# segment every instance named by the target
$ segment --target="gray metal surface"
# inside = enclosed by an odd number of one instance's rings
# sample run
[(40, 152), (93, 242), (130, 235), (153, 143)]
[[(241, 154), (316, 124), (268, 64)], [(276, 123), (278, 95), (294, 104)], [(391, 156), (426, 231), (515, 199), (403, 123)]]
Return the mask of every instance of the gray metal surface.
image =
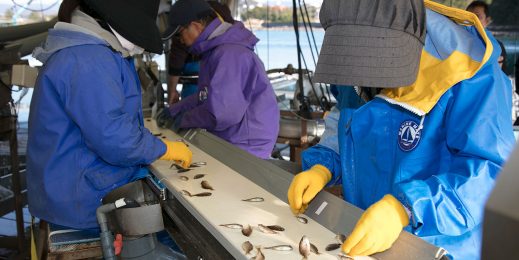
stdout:
[[(287, 198), (286, 193), (293, 177), (291, 173), (285, 171), (266, 161), (259, 159), (252, 155), (205, 131), (199, 129), (195, 130), (191, 129), (181, 135), (187, 140), (208, 154), (263, 188), (283, 201), (287, 203)], [(306, 214), (326, 228), (336, 233), (350, 233), (362, 213), (361, 210), (326, 192), (320, 192), (308, 207)], [(402, 232), (399, 238), (391, 249), (373, 256), (379, 259), (439, 259), (445, 254), (445, 250), (436, 247), (407, 232)], [(225, 247), (231, 250), (236, 250), (232, 245), (225, 245), (226, 241), (219, 240), (219, 232), (209, 230)], [(203, 218), (201, 221), (204, 226), (211, 228), (208, 222), (204, 224)], [(324, 209), (316, 210), (325, 203)], [(236, 254), (231, 252), (232, 255), (241, 255), (241, 253)]]
[(127, 198), (135, 200), (141, 206), (132, 208), (120, 208), (115, 210), (109, 214), (111, 229), (116, 231), (124, 236), (135, 236), (153, 233), (163, 230), (164, 228), (162, 216), (162, 210), (160, 205), (147, 185), (144, 185), (144, 180), (140, 180), (125, 185), (114, 190), (105, 196), (103, 199), (103, 204), (112, 203), (121, 198)]
[(517, 239), (517, 235), (519, 232), (519, 204), (516, 199), (519, 198), (519, 177), (518, 173), (519, 169), (519, 150), (516, 145), (514, 153), (510, 156), (499, 177), (492, 193), (486, 204), (483, 228), (483, 236), (482, 259), (519, 259), (519, 249)]

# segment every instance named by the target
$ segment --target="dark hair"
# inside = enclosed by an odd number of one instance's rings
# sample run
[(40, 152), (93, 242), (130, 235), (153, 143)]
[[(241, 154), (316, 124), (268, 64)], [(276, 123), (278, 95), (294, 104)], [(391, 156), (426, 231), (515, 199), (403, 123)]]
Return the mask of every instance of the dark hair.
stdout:
[(478, 7), (482, 7), (484, 10), (485, 15), (488, 17), (489, 15), (489, 6), (486, 2), (482, 1), (473, 1), (467, 6), (466, 10), (472, 10)]
[(497, 40), (498, 44), (499, 43), (501, 50), (501, 55), (499, 55), (503, 57), (502, 64), (502, 66), (501, 67), (503, 71), (506, 71), (506, 67), (507, 55), (506, 50), (504, 45), (501, 41)]
[(213, 11), (211, 13), (205, 16), (198, 20), (196, 21), (198, 22), (205, 26), (209, 25), (213, 20), (217, 18), (217, 14)]
[(75, 9), (79, 7), (81, 11), (85, 13), (93, 18), (97, 20), (101, 20), (100, 16), (82, 0), (63, 0), (59, 8), (58, 15), (58, 21), (63, 22), (70, 23), (71, 21), (71, 17), (72, 13)]
[(63, 0), (61, 4), (60, 5), (58, 13), (58, 21), (63, 22), (70, 23), (71, 21), (71, 15), (74, 10), (80, 5), (81, 0)]
[(207, 1), (207, 2), (215, 12), (219, 14), (225, 22), (233, 24), (234, 23), (234, 19), (228, 6), (224, 4), (214, 1), (210, 0), (212, 1)]

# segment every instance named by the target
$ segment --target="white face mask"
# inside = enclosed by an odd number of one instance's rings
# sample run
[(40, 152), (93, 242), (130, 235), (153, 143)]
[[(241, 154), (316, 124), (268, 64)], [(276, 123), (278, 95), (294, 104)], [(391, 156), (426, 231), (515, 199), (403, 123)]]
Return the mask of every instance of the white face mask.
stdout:
[(128, 51), (129, 55), (132, 56), (136, 55), (141, 54), (144, 52), (144, 49), (132, 43), (119, 34), (111, 27), (110, 28), (115, 35), (118, 40), (121, 44), (124, 49)]

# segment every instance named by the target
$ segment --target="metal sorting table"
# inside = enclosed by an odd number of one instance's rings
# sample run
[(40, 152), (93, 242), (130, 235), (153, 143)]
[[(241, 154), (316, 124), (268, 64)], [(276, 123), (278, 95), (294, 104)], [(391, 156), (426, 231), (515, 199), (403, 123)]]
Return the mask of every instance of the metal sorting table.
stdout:
[[(255, 246), (265, 247), (286, 244), (292, 245), (293, 251), (285, 252), (261, 249), (266, 259), (301, 259), (298, 248), (299, 242), (304, 234), (319, 250), (319, 255), (311, 253), (309, 259), (336, 259), (340, 249), (328, 252), (324, 250), (328, 244), (336, 243), (335, 236), (340, 233), (347, 235), (352, 230), (363, 211), (326, 192), (319, 193), (309, 206), (304, 216), (309, 220), (307, 224), (300, 223), (291, 212), (287, 203), (286, 194), (293, 175), (264, 160), (259, 159), (211, 134), (202, 129), (190, 130), (179, 135), (170, 130), (157, 128), (154, 120), (146, 119), (145, 126), (154, 134), (171, 140), (184, 139), (193, 153), (193, 162), (204, 162), (208, 164), (183, 173), (178, 173), (175, 167), (170, 168), (171, 162), (160, 160), (155, 161), (149, 168), (152, 173), (166, 188), (166, 199), (162, 203), (167, 229), (177, 243), (183, 250), (189, 259), (248, 259), (256, 254), (256, 249), (246, 256), (241, 248), (242, 242), (249, 241)], [(442, 249), (434, 246), (407, 232), (402, 232), (392, 248), (384, 252), (373, 255), (376, 259), (440, 259), (446, 252)], [(264, 234), (257, 229), (258, 224), (283, 226), (286, 230), (277, 234)], [(248, 237), (244, 236), (239, 229), (231, 229), (219, 225), (232, 223), (253, 226), (253, 233)], [(186, 190), (193, 194), (201, 192), (212, 192), (210, 197), (190, 197), (182, 194), (181, 190)], [(263, 197), (265, 202), (245, 202), (241, 200), (254, 197)], [(201, 187), (202, 180), (208, 181), (214, 190), (206, 190)], [(192, 179), (196, 174), (206, 174), (202, 179)], [(179, 176), (187, 176), (189, 180), (181, 180)], [(372, 259), (369, 257), (360, 257), (359, 259)]]

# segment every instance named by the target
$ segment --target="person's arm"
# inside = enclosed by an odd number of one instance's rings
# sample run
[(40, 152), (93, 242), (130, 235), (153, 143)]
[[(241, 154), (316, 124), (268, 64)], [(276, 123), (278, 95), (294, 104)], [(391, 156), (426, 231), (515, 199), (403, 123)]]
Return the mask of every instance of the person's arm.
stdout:
[(176, 88), (178, 84), (180, 77), (181, 76), (173, 75), (169, 75), (167, 80), (168, 96), (168, 102), (170, 105), (170, 106), (180, 101), (180, 95)]
[(511, 87), (509, 81), (496, 64), (485, 67), (472, 78), (464, 81), (453, 87), (454, 98), (445, 106), (445, 119), (447, 135), (447, 147), (452, 157), (449, 168), (444, 171), (432, 174), (429, 178), (412, 180), (396, 184), (396, 190), (394, 194), (411, 212), (411, 232), (420, 236), (448, 235), (453, 236), (462, 235), (482, 222), (484, 204), (504, 163), (515, 144), (512, 127), (510, 123)]
[(168, 93), (168, 103), (171, 105), (178, 102), (180, 96), (176, 88), (177, 85), (182, 74), (185, 63), (189, 55), (187, 47), (183, 45), (178, 37), (173, 37), (172, 39), (170, 51), (168, 55), (169, 60), (168, 65), (168, 77), (167, 81)]
[(337, 130), (340, 123), (340, 119), (343, 120), (342, 124), (347, 124), (355, 110), (364, 104), (364, 103), (357, 94), (353, 86), (338, 86), (332, 85), (330, 90), (336, 99), (337, 103), (328, 114), (325, 118), (325, 130), (319, 144), (318, 144), (307, 149), (302, 153), (302, 166), (303, 170), (309, 169), (318, 164), (322, 165), (328, 169), (332, 174), (332, 178), (328, 185), (333, 185), (341, 182), (342, 172), (339, 154), (339, 139)]
[[(82, 59), (75, 62), (79, 66), (71, 76), (70, 86), (62, 89), (62, 102), (67, 113), (80, 129), (85, 144), (105, 161), (111, 164), (121, 166), (131, 166), (151, 163), (166, 152), (166, 145), (153, 135), (141, 124), (134, 114), (126, 114), (125, 109), (127, 102), (122, 81), (120, 65), (112, 59), (113, 55), (108, 49), (105, 53), (91, 57), (79, 57)], [(104, 56), (108, 58), (99, 58)]]
[(248, 53), (238, 52), (225, 52), (225, 56), (223, 53), (215, 53), (210, 62), (213, 66), (206, 68), (207, 72), (202, 71), (199, 73), (210, 73), (210, 86), (205, 89), (203, 85), (199, 87), (199, 96), (201, 91), (206, 91), (207, 99), (199, 100), (197, 106), (185, 112), (180, 125), (181, 128), (204, 128), (208, 130), (222, 130), (238, 123), (242, 120), (249, 105), (249, 101), (245, 97), (244, 88), (254, 86), (255, 82), (251, 81), (256, 79), (256, 74), (259, 72), (254, 71), (253, 65)]

